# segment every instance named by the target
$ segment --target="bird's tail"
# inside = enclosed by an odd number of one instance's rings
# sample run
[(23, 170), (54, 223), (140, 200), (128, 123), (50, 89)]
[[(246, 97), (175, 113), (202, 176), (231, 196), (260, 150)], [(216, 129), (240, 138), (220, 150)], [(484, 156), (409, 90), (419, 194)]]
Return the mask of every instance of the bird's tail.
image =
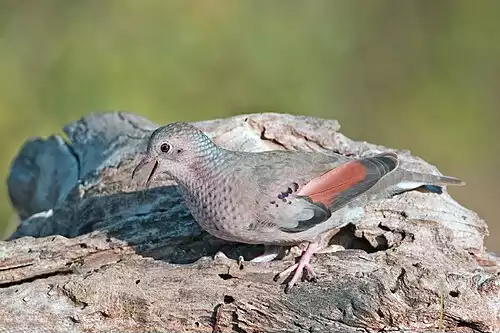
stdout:
[(418, 188), (423, 186), (432, 192), (441, 193), (441, 186), (453, 185), (458, 186), (466, 184), (463, 180), (454, 177), (434, 175), (433, 174), (414, 172), (412, 171), (402, 170), (403, 172), (401, 180), (397, 185), (398, 190), (410, 190)]

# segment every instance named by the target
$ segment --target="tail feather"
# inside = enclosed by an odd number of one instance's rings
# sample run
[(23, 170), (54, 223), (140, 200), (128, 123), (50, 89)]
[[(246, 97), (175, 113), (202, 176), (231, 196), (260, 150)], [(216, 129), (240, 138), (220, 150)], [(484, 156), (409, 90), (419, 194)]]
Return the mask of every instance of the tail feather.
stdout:
[(435, 185), (424, 185), (421, 187), (432, 193), (441, 194), (443, 193), (442, 188), (442, 187)]
[(454, 185), (458, 186), (465, 185), (465, 182), (462, 180), (454, 177), (444, 176), (414, 172), (409, 172), (407, 171), (403, 181), (407, 181), (419, 183), (422, 183), (422, 185)]
[(442, 193), (441, 187), (449, 185), (456, 186), (465, 185), (465, 182), (460, 179), (453, 177), (445, 176), (441, 176), (430, 174), (421, 173), (409, 171), (404, 170), (400, 181), (396, 184), (397, 191), (403, 191), (412, 190), (420, 187), (424, 187), (430, 191), (436, 193)]

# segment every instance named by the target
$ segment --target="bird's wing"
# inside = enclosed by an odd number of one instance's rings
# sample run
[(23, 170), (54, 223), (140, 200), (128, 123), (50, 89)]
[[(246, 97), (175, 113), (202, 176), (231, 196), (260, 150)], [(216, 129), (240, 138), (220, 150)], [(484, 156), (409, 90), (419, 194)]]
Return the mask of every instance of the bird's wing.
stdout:
[(289, 193), (292, 195), (285, 195), (289, 190), (278, 194), (277, 200), (271, 200), (265, 207), (262, 215), (268, 219), (283, 231), (294, 233), (303, 231), (328, 220), (332, 213), (367, 191), (382, 178), (397, 168), (398, 164), (397, 155), (392, 153), (385, 153), (375, 156), (347, 162), (316, 177), (308, 182), (295, 193)]
[(262, 227), (273, 226), (288, 232), (300, 232), (320, 223), (324, 222), (330, 218), (331, 214), (330, 210), (321, 204), (313, 203), (304, 198), (294, 197), (295, 198), (286, 199), (270, 203), (260, 212), (258, 213), (260, 225)]
[(395, 170), (399, 164), (397, 155), (393, 153), (383, 153), (378, 155), (348, 162), (341, 165), (308, 182), (298, 193), (298, 195), (310, 198), (313, 202), (322, 204), (329, 208), (332, 212), (337, 210), (346, 204), (350, 201), (368, 190), (380, 180), (388, 174)]

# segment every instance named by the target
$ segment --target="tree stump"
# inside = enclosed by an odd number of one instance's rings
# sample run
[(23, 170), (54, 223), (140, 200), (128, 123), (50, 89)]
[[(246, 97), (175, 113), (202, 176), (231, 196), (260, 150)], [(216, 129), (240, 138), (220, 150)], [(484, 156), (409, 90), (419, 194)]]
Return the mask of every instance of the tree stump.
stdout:
[[(93, 113), (66, 126), (63, 135), (29, 139), (13, 162), (8, 179), (9, 196), (22, 222), (9, 241), (0, 242), (0, 331), (19, 332), (355, 332), (413, 331), (495, 332), (500, 330), (500, 282), (497, 257), (485, 250), (483, 240), (488, 233), (486, 223), (474, 213), (454, 201), (445, 190), (440, 194), (411, 191), (365, 206), (362, 223), (346, 227), (329, 241), (346, 249), (341, 251), (316, 255), (313, 261), (318, 277), (317, 283), (301, 282), (288, 294), (283, 293), (283, 286), (273, 281), (273, 275), (288, 266), (292, 258), (265, 263), (246, 263), (240, 268), (235, 261), (242, 254), (246, 259), (260, 254), (264, 247), (230, 243), (214, 238), (201, 229), (187, 211), (172, 179), (155, 178), (149, 190), (131, 180), (132, 171), (144, 153), (149, 135), (158, 125), (129, 112)], [(283, 114), (263, 113), (193, 123), (220, 145), (229, 149), (247, 151), (282, 149), (331, 152), (364, 157), (392, 149), (351, 140), (339, 132), (337, 121)], [(395, 151), (400, 154), (405, 168), (438, 173), (436, 168), (406, 151)]]

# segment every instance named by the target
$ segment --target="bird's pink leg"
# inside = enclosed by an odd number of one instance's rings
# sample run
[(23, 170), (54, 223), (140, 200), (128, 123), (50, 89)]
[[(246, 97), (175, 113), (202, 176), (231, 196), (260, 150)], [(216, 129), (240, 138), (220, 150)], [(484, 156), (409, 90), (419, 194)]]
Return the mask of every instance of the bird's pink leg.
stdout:
[(309, 244), (305, 252), (303, 253), (299, 262), (291, 266), (277, 275), (274, 280), (276, 281), (281, 278), (289, 274), (294, 271), (295, 272), (292, 278), (288, 283), (286, 289), (285, 287), (285, 292), (289, 292), (303, 274), (303, 269), (305, 268), (310, 276), (313, 278), (316, 276), (310, 263), (312, 256), (316, 251), (318, 247), (318, 243), (309, 243)]
[(279, 256), (284, 256), (286, 253), (286, 248), (281, 246), (265, 245), (265, 249), (263, 254), (250, 260), (250, 262), (269, 262), (273, 260)]

